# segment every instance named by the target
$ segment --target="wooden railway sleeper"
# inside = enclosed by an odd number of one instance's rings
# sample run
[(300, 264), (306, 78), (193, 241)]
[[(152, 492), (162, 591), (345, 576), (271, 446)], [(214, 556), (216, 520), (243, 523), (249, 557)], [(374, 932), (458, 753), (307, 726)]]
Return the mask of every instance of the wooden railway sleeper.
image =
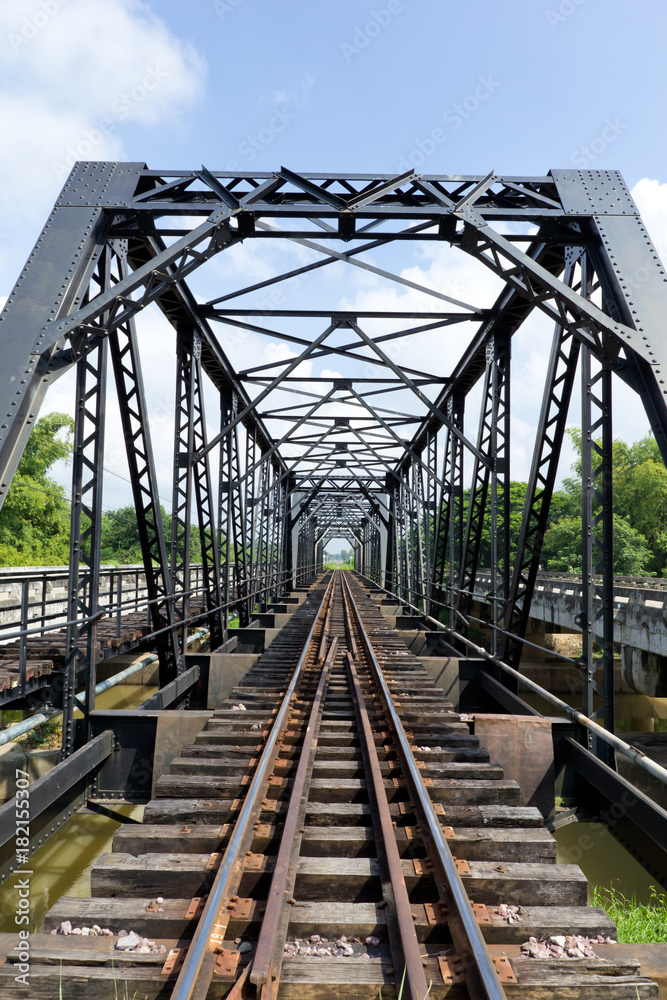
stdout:
[[(349, 676), (354, 697), (354, 707), (358, 722), (362, 753), (368, 774), (368, 795), (377, 848), (377, 856), (383, 887), (383, 899), (386, 904), (387, 927), (397, 990), (403, 981), (412, 1000), (425, 1000), (429, 992), (421, 954), (421, 948), (417, 937), (398, 847), (373, 733), (354, 660), (349, 651), (346, 655)], [(348, 595), (344, 593), (344, 602), (347, 614), (352, 619)]]
[(353, 614), (359, 636), (378, 689), (381, 693), (387, 718), (391, 727), (408, 789), (408, 794), (420, 826), (425, 847), (434, 864), (436, 885), (441, 900), (449, 911), (448, 924), (457, 955), (461, 959), (466, 984), (471, 1000), (506, 1000), (506, 995), (475, 917), (467, 894), (423, 779), (410, 748), (410, 741), (403, 726), (369, 636), (355, 602), (349, 582), (343, 581), (349, 607)]
[(260, 818), (263, 802), (266, 798), (272, 770), (280, 749), (279, 738), (288, 724), (294, 697), (316, 634), (318, 625), (329, 604), (333, 590), (333, 576), (315, 613), (312, 623), (281, 705), (277, 713), (247, 795), (243, 801), (231, 836), (209, 894), (207, 902), (188, 950), (172, 994), (172, 1000), (205, 1000), (216, 969), (217, 957), (221, 952), (229, 919), (226, 903), (237, 890), (243, 871), (241, 860), (248, 850), (254, 835), (254, 825)]

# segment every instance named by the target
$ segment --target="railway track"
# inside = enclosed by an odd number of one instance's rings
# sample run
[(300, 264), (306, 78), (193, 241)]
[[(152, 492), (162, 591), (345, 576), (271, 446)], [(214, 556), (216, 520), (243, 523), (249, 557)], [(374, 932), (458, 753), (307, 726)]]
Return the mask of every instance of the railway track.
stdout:
[[(43, 934), (31, 938), (30, 992), (17, 990), (11, 940), (4, 940), (5, 963), (0, 967), (0, 997), (202, 1000), (206, 997), (313, 998), (427, 997), (638, 998), (657, 996), (656, 985), (638, 975), (638, 963), (592, 957), (536, 959), (519, 956), (517, 945), (529, 939), (571, 934), (614, 936), (615, 928), (601, 909), (587, 907), (587, 883), (578, 866), (556, 865), (556, 845), (537, 810), (519, 805), (519, 789), (488, 756), (352, 574), (335, 574), (322, 579), (228, 700), (157, 784), (157, 796), (147, 805), (143, 824), (124, 826), (92, 870), (90, 899), (62, 898), (48, 911)], [(70, 927), (109, 930), (114, 934), (52, 934)], [(117, 948), (134, 940), (130, 932), (155, 944), (137, 943), (133, 950)]]
[[(40, 688), (48, 688), (53, 676), (65, 670), (67, 656), (66, 629), (60, 629), (28, 635), (25, 641), (25, 675), (22, 688), (21, 653), (21, 640), (14, 640), (0, 646), (0, 706), (22, 698)], [(135, 612), (124, 615), (119, 621), (104, 618), (97, 622), (95, 654), (97, 664), (125, 653), (151, 647), (152, 626), (146, 623), (146, 612)], [(193, 615), (202, 615), (206, 610), (201, 603), (191, 610)], [(7, 631), (14, 632), (20, 626), (9, 624)]]

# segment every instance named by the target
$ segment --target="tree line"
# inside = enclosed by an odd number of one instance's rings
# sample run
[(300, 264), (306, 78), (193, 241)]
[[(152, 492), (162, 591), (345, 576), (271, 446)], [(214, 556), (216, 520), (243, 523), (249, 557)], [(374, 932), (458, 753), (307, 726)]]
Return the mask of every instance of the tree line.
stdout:
[[(667, 575), (667, 471), (654, 438), (649, 435), (630, 445), (621, 440), (614, 441), (612, 451), (614, 574), (642, 577)], [(576, 459), (571, 468), (573, 475), (564, 479), (561, 490), (554, 491), (550, 508), (549, 523), (543, 542), (541, 565), (544, 570), (558, 572), (582, 572), (582, 443), (580, 430), (571, 427), (568, 431), (575, 448)], [(510, 543), (512, 552), (518, 542), (527, 491), (527, 483), (513, 481), (510, 485)], [(490, 565), (490, 516), (487, 508), (480, 552), (480, 565)], [(593, 515), (599, 513), (599, 504), (593, 503)], [(467, 506), (469, 490), (464, 497)]]
[[(71, 459), (74, 422), (70, 416), (60, 413), (53, 413), (39, 419), (33, 429), (0, 513), (0, 566), (22, 566), (67, 565), (69, 560), (70, 526), (70, 502), (65, 489), (48, 474), (57, 461)], [(101, 527), (101, 559), (104, 564), (142, 564), (143, 559), (135, 510), (133, 506), (127, 506), (103, 512)], [(200, 561), (201, 555), (198, 532), (192, 530), (190, 556), (193, 561)], [(171, 536), (171, 515), (160, 506), (167, 545)]]
[[(65, 414), (51, 413), (36, 422), (0, 514), (0, 566), (65, 565), (69, 559), (70, 505), (66, 492), (49, 473), (55, 463), (72, 455), (73, 420)], [(613, 502), (614, 570), (617, 575), (644, 576), (667, 576), (667, 472), (654, 438), (650, 435), (631, 445), (617, 439), (613, 444)], [(542, 569), (565, 572), (581, 572), (582, 441), (579, 430), (569, 429), (577, 456), (570, 477), (565, 479), (560, 490), (554, 492), (542, 555)], [(101, 536), (102, 562), (115, 564), (141, 563), (142, 557), (136, 515), (132, 505), (103, 513)], [(510, 537), (512, 549), (518, 540), (528, 484), (514, 480), (510, 485)], [(487, 510), (481, 545), (480, 565), (490, 564), (490, 518)], [(200, 559), (198, 531), (192, 530), (191, 559)], [(162, 509), (166, 539), (171, 536), (171, 516)], [(351, 553), (342, 551), (337, 559), (350, 558)]]

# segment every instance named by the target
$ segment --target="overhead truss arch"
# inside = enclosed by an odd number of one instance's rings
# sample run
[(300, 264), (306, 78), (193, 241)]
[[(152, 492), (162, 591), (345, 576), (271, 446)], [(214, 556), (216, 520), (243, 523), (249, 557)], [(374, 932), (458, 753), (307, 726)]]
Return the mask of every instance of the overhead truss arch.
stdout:
[[(588, 579), (587, 644), (609, 632), (609, 615), (595, 612), (593, 570), (611, 572), (609, 509), (603, 490), (611, 445), (610, 380), (614, 374), (637, 391), (663, 456), (667, 460), (667, 276), (623, 180), (616, 171), (553, 170), (543, 176), (298, 173), (284, 167), (271, 173), (153, 170), (140, 163), (77, 162), (0, 317), (4, 364), (0, 373), (0, 503), (4, 497), (48, 389), (65, 372), (77, 366), (87, 427), (79, 427), (74, 465), (73, 532), (87, 519), (85, 552), (72, 548), (76, 588), (69, 615), (94, 616), (96, 596), (83, 584), (99, 570), (98, 523), (101, 507), (103, 405), (106, 381), (115, 381), (153, 609), (164, 681), (177, 676), (182, 658), (178, 631), (197, 609), (187, 586), (191, 535), (199, 537), (205, 585), (199, 616), (207, 620), (216, 644), (224, 639), (231, 609), (247, 624), (256, 605), (302, 583), (322, 564), (324, 548), (332, 537), (350, 541), (359, 571), (460, 632), (468, 623), (477, 571), (484, 558), (491, 563), (490, 609), (495, 652), (516, 663), (525, 627), (577, 372), (583, 380), (590, 484), (583, 513), (591, 530), (585, 553)], [(510, 547), (512, 341), (515, 334), (538, 312), (554, 326), (522, 527), (514, 548)], [(171, 538), (166, 538), (161, 522), (150, 420), (143, 393), (138, 320), (154, 304), (174, 327), (176, 373)], [(499, 291), (494, 300), (470, 302), (454, 288), (431, 287), (400, 263), (400, 254), (417, 245), (450, 247), (492, 274)], [(214, 291), (210, 263), (253, 246), (269, 247), (292, 246), (301, 263), (237, 282), (232, 267)], [(365, 308), (349, 307), (348, 271), (402, 292)], [(90, 653), (90, 641), (70, 627), (67, 694)], [(233, 349), (251, 337), (281, 347), (269, 357)], [(309, 284), (332, 270), (344, 279), (339, 286)], [(491, 552), (483, 550), (483, 524), (491, 516)], [(482, 397), (479, 415), (468, 412), (475, 392)], [(437, 346), (431, 358), (422, 348), (427, 337)]]

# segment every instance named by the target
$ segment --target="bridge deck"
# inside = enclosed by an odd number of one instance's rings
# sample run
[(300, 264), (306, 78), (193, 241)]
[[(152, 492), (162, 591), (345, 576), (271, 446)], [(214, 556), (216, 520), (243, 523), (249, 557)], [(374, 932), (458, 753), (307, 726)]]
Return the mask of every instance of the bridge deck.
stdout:
[[(148, 997), (178, 995), (190, 955), (211, 926), (220, 946), (206, 955), (195, 976), (211, 983), (209, 997), (225, 996), (233, 982), (258, 973), (262, 949), (269, 947), (282, 998), (304, 998), (397, 996), (408, 955), (416, 956), (415, 978), (422, 976), (431, 997), (474, 996), (469, 965), (456, 963), (462, 947), (458, 920), (448, 923), (443, 903), (460, 916), (460, 903), (453, 887), (459, 880), (467, 914), (475, 903), (474, 967), (482, 967), (484, 949), (504, 978), (508, 995), (628, 998), (656, 997), (656, 985), (638, 975), (638, 961), (627, 957), (550, 955), (548, 962), (529, 957), (519, 946), (529, 938), (578, 933), (593, 938), (615, 934), (613, 925), (602, 909), (587, 907), (587, 881), (577, 865), (557, 865), (555, 845), (537, 809), (521, 805), (521, 787), (504, 775), (368, 594), (355, 583), (348, 602), (338, 580), (328, 604), (322, 581), (224, 702), (213, 710), (203, 730), (171, 763), (170, 773), (158, 778), (142, 824), (123, 827), (115, 837), (113, 852), (98, 859), (91, 874), (92, 899), (61, 898), (46, 916), (45, 933), (31, 938), (31, 996), (54, 997), (63, 983), (71, 1000), (92, 1000), (113, 994)], [(0, 968), (0, 997), (15, 996), (16, 960), (6, 940), (7, 960)], [(270, 904), (274, 898), (282, 903), (280, 923), (270, 926)], [(506, 919), (505, 906), (516, 907), (517, 920)], [(397, 912), (405, 904), (407, 921), (397, 925)], [(502, 988), (487, 995), (504, 998)], [(98, 928), (94, 937), (80, 929)]]

